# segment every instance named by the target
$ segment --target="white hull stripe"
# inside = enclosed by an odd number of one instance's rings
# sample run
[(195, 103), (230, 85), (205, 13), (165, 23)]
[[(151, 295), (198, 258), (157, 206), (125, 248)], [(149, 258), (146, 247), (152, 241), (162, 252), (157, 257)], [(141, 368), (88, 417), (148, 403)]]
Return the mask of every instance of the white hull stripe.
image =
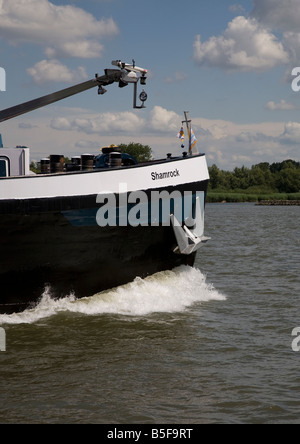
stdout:
[(0, 179), (0, 200), (21, 199), (28, 199), (95, 195), (103, 193), (119, 193), (120, 188), (120, 184), (126, 184), (128, 192), (143, 190), (163, 188), (204, 181), (209, 179), (209, 175), (205, 155), (193, 157), (172, 160), (161, 163), (156, 163), (128, 168), (100, 170), (89, 172), (68, 174), (27, 176), (15, 178), (6, 178)]

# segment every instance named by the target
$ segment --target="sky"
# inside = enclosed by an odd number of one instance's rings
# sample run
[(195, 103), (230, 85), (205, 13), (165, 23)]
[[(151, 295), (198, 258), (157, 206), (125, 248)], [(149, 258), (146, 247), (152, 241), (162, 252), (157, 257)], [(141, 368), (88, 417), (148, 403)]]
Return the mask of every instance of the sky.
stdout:
[(1, 124), (0, 131), (5, 146), (25, 145), (31, 149), (31, 158), (36, 161), (50, 154), (78, 155), (84, 153), (98, 153), (101, 147), (112, 144), (135, 142), (150, 145), (155, 158), (164, 158), (168, 152), (177, 155), (183, 151), (178, 136), (184, 111), (189, 111), (199, 151), (207, 154), (208, 165), (216, 164), (223, 169), (232, 170), (237, 166), (249, 166), (263, 162), (279, 162), (289, 158), (300, 161), (300, 91), (296, 67), (300, 67), (300, 0), (159, 0), (0, 0), (0, 67), (5, 70), (5, 89), (0, 75), (0, 100), (0, 110), (90, 79), (111, 67), (111, 61), (119, 59), (130, 64), (133, 58), (138, 66), (148, 69), (147, 86), (138, 88), (147, 92), (146, 110), (133, 110), (133, 86), (121, 89), (115, 84), (107, 87), (106, 95), (98, 96), (96, 88)]

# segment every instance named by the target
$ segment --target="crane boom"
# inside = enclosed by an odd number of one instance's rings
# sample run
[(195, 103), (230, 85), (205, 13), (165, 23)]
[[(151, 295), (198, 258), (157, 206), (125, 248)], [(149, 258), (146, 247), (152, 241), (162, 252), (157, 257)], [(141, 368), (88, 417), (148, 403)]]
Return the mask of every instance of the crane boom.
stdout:
[[(8, 120), (51, 104), (98, 86), (98, 93), (103, 94), (107, 91), (101, 87), (112, 84), (115, 82), (119, 82), (119, 86), (123, 87), (132, 82), (131, 78), (128, 81), (128, 74), (133, 72), (136, 77), (136, 70), (133, 66), (124, 64), (126, 73), (124, 70), (112, 69), (105, 69), (105, 75), (100, 77), (96, 74), (95, 78), (90, 80), (73, 86), (50, 94), (0, 111), (0, 123)], [(141, 83), (144, 84), (146, 77), (147, 70), (144, 70), (144, 73), (142, 74)], [(133, 80), (137, 83), (139, 79), (137, 77)]]

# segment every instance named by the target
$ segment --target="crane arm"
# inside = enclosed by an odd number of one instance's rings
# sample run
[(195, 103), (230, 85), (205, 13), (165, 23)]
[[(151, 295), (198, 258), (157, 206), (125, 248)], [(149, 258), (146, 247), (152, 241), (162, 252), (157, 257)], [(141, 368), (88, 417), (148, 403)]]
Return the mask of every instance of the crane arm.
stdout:
[[(105, 69), (105, 75), (100, 77), (97, 74), (94, 79), (73, 86), (50, 94), (0, 111), (0, 123), (5, 121), (46, 106), (74, 95), (88, 90), (97, 86), (99, 87), (98, 93), (103, 95), (106, 91), (102, 87), (112, 84), (115, 82), (122, 82), (122, 86), (126, 86), (128, 82), (127, 78), (124, 74), (124, 70), (112, 69)], [(126, 73), (131, 72), (135, 72), (135, 68), (128, 65), (125, 66)]]

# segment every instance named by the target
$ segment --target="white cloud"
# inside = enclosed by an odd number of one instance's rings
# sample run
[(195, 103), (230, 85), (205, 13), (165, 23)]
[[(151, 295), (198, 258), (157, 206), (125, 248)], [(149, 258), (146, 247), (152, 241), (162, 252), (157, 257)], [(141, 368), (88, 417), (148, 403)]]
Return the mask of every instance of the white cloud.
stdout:
[(51, 128), (59, 131), (78, 131), (87, 134), (96, 134), (100, 135), (115, 134), (122, 134), (132, 136), (132, 134), (139, 135), (143, 133), (152, 134), (162, 133), (167, 136), (171, 135), (176, 140), (176, 136), (180, 128), (182, 117), (173, 111), (168, 110), (160, 106), (155, 106), (146, 117), (142, 114), (135, 112), (112, 112), (92, 114), (82, 110), (76, 117), (57, 117), (51, 120), (50, 125)]
[[(138, 142), (152, 146), (155, 159), (164, 158), (168, 152), (178, 155), (182, 153), (180, 140), (176, 137), (182, 121), (182, 116), (171, 110), (158, 106), (141, 113), (135, 112), (121, 112), (99, 113), (95, 114), (85, 109), (79, 108), (75, 109), (53, 105), (50, 112), (45, 110), (16, 120), (12, 120), (5, 123), (5, 144), (8, 146), (25, 145), (31, 148), (32, 158), (37, 160), (50, 154), (61, 153), (69, 157), (85, 152), (98, 153), (100, 147), (112, 144)], [(197, 145), (200, 152), (206, 153), (209, 164), (215, 163), (222, 169), (231, 170), (238, 166), (244, 165), (249, 166), (262, 162), (275, 162), (290, 158), (299, 161), (300, 122), (265, 122), (254, 124), (238, 124), (231, 121), (206, 119), (201, 117), (194, 117), (193, 122), (193, 128), (198, 141)], [(32, 125), (30, 131), (26, 129), (28, 125)], [(51, 120), (51, 115), (56, 117)]]
[(107, 112), (109, 113), (93, 114), (84, 113), (79, 117), (57, 117), (51, 120), (50, 127), (53, 129), (61, 131), (75, 131), (87, 134), (96, 134), (101, 135), (106, 134), (139, 134), (144, 129), (146, 121), (133, 112), (123, 112), (115, 113)]
[(289, 122), (285, 124), (285, 126), (283, 134), (281, 134), (280, 138), (280, 142), (283, 144), (294, 145), (299, 146), (300, 134), (300, 123), (296, 122)]
[(16, 44), (27, 42), (42, 45), (48, 57), (55, 58), (63, 56), (68, 56), (85, 58), (100, 57), (103, 50), (103, 45), (98, 41), (103, 38), (116, 35), (119, 31), (117, 26), (112, 18), (98, 20), (91, 14), (80, 8), (71, 5), (59, 6), (55, 5), (48, 0), (0, 0), (0, 37), (4, 38), (11, 43)]
[(201, 42), (201, 36), (197, 35), (194, 45), (194, 59), (200, 65), (205, 65), (222, 68), (231, 71), (265, 71), (288, 62), (289, 56), (282, 44), (268, 29), (263, 26), (254, 18), (248, 18), (240, 16), (233, 19), (229, 24), (224, 34), (218, 37), (213, 36), (207, 42)]
[(53, 118), (50, 124), (50, 127), (53, 129), (60, 131), (67, 131), (72, 130), (72, 124), (70, 119), (63, 117)]
[[(158, 158), (164, 157), (168, 151), (179, 155), (182, 151), (180, 147), (181, 143), (176, 137), (183, 117), (171, 110), (166, 109), (160, 106), (156, 106), (143, 115), (132, 112), (119, 112), (103, 114), (91, 114), (83, 110), (79, 110), (74, 113), (64, 110), (62, 114), (51, 121), (50, 127), (54, 132), (52, 139), (58, 138), (54, 135), (57, 130), (64, 133), (57, 139), (62, 139), (67, 144), (67, 140), (72, 140), (75, 148), (85, 151), (112, 143), (128, 143), (132, 140), (149, 145), (153, 148), (154, 156)], [(300, 124), (294, 123), (285, 124), (281, 122), (267, 122), (256, 124), (237, 124), (233, 122), (221, 120), (211, 120), (198, 117), (193, 119), (193, 128), (197, 138), (199, 151), (206, 153), (209, 164), (216, 163), (220, 168), (231, 170), (235, 167), (243, 165), (249, 166), (264, 161), (270, 162), (283, 160), (288, 157), (299, 159), (298, 147), (297, 142), (300, 137)], [(83, 138), (82, 133), (89, 137)]]
[(299, 28), (300, 6), (299, 0), (253, 0), (254, 8), (251, 15), (262, 24), (282, 33), (282, 42), (286, 52), (288, 52), (291, 64), (297, 64), (293, 66), (298, 66), (300, 55), (300, 35)]
[(34, 65), (33, 67), (28, 69), (27, 71), (31, 76), (36, 84), (43, 84), (46, 82), (79, 82), (88, 78), (85, 68), (79, 67), (75, 70), (71, 70), (66, 66), (62, 64), (57, 60), (42, 60)]
[(294, 31), (299, 32), (300, 0), (253, 0), (254, 8), (252, 12), (252, 16), (258, 20), (266, 25), (270, 26), (274, 29), (277, 29), (283, 31)]
[(282, 40), (284, 45), (290, 56), (290, 60), (293, 65), (293, 67), (299, 66), (300, 54), (300, 33), (292, 32), (284, 32), (283, 34), (283, 38)]
[(286, 102), (285, 100), (282, 100), (278, 103), (273, 102), (275, 101), (270, 101), (265, 105), (265, 109), (269, 110), (270, 111), (281, 111), (294, 110), (298, 108), (294, 105), (294, 104)]
[(177, 134), (180, 128), (179, 125), (181, 124), (182, 118), (178, 114), (173, 111), (169, 111), (160, 106), (155, 106), (151, 112), (151, 119), (150, 123), (152, 130), (157, 131), (170, 132), (174, 132), (174, 134)]
[(198, 146), (201, 152), (205, 152), (208, 158), (209, 164), (216, 163), (219, 167), (227, 170), (231, 170), (238, 166), (244, 165), (249, 166), (265, 161), (268, 162), (280, 161), (288, 158), (299, 159), (299, 152), (297, 142), (297, 135), (299, 142), (300, 124), (291, 124), (287, 125), (282, 122), (264, 122), (257, 124), (238, 124), (229, 121), (202, 119), (193, 119), (193, 125), (195, 133), (198, 139)]

